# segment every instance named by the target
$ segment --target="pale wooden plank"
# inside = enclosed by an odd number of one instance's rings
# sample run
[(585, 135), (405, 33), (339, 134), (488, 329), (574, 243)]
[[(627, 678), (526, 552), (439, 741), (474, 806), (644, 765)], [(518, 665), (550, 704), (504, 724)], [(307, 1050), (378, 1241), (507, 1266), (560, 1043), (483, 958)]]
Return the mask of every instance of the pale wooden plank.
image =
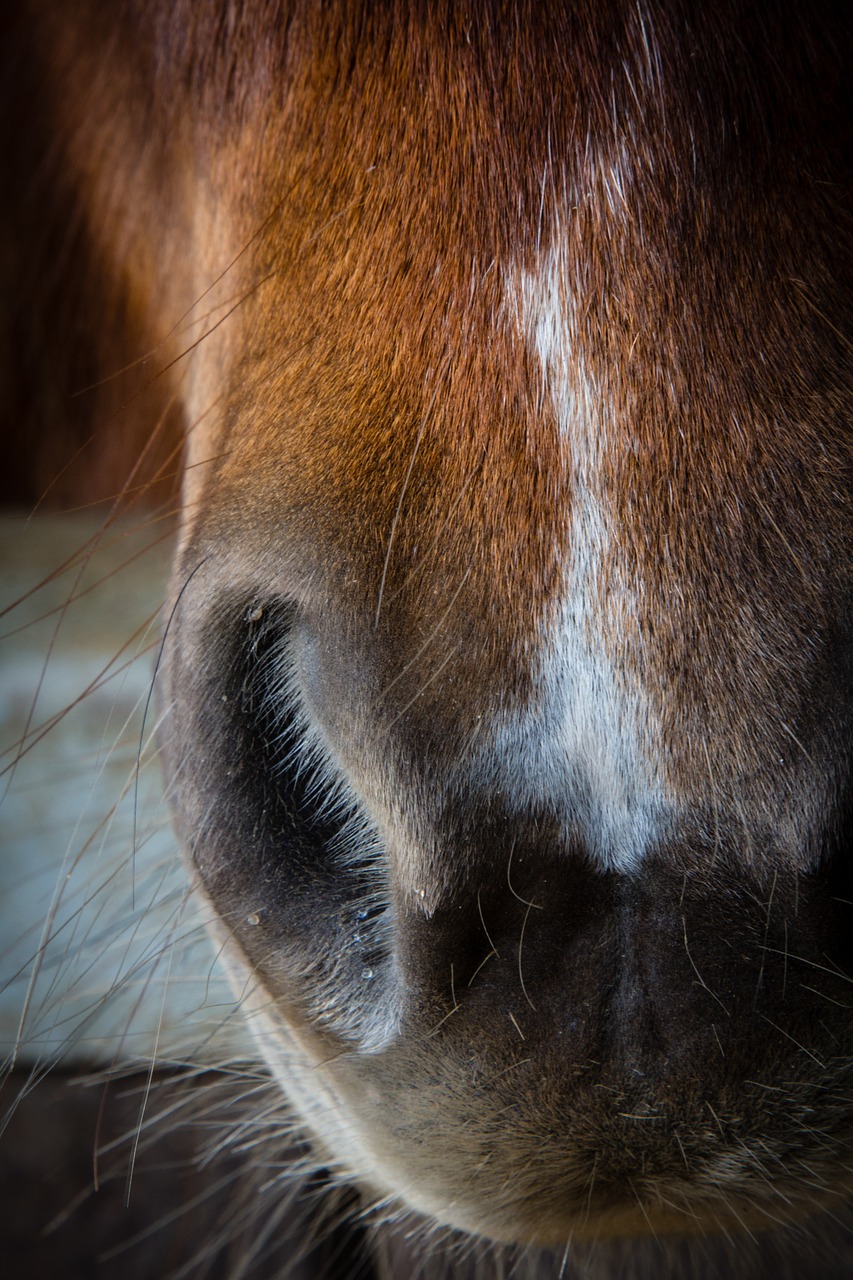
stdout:
[[(98, 534), (103, 520), (91, 516), (23, 518), (8, 516), (0, 520), (0, 589), (3, 609), (18, 601), (0, 622), (0, 736), (4, 768), (0, 808), (0, 1053), (21, 1062), (70, 1061), (98, 1064), (158, 1058), (215, 1062), (247, 1050), (229, 989), (201, 927), (198, 907), (187, 901), (187, 882), (169, 825), (161, 777), (150, 735), (158, 713), (149, 708), (141, 766), (142, 719), (159, 639), (171, 535), (156, 521), (141, 529), (123, 523)], [(48, 578), (66, 560), (66, 571)]]

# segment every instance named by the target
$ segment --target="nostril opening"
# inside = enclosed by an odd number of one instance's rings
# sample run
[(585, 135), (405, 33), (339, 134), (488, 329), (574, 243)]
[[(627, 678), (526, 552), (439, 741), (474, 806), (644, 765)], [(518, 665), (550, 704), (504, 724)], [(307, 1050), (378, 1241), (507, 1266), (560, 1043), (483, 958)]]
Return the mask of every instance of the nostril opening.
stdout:
[(827, 851), (817, 878), (823, 881), (824, 891), (831, 908), (833, 920), (828, 932), (833, 959), (848, 975), (853, 974), (853, 787), (848, 786), (844, 801), (839, 807), (827, 844)]
[(332, 964), (338, 980), (349, 974), (354, 981), (372, 981), (390, 961), (392, 924), (385, 855), (374, 825), (333, 758), (320, 728), (313, 723), (300, 692), (294, 659), (295, 645), (306, 640), (307, 626), (295, 607), (278, 599), (245, 596), (217, 603), (193, 651), (203, 656), (175, 702), (183, 748), (181, 810), (204, 815), (194, 826), (202, 831), (193, 848), (194, 860), (221, 916), (232, 926), (255, 964), (304, 972), (307, 963), (320, 974)]
[(288, 869), (292, 877), (314, 877), (326, 870), (339, 871), (356, 843), (363, 849), (375, 846), (377, 837), (341, 771), (336, 767), (321, 730), (312, 721), (305, 707), (294, 666), (294, 639), (305, 628), (296, 609), (280, 601), (255, 599), (232, 606), (224, 631), (227, 639), (216, 661), (220, 671), (222, 714), (227, 724), (226, 771), (239, 793), (239, 801), (253, 818), (255, 836), (266, 846), (272, 845), (283, 869)]
[(233, 642), (234, 658), (227, 666), (228, 698), (244, 752), (239, 755), (249, 763), (243, 785), (257, 796), (255, 805), (279, 830), (291, 859), (307, 855), (312, 866), (325, 857), (334, 845), (348, 816), (339, 778), (335, 778), (314, 734), (314, 741), (293, 680), (291, 640), (297, 621), (296, 609), (276, 601), (251, 601), (240, 610), (240, 619)]

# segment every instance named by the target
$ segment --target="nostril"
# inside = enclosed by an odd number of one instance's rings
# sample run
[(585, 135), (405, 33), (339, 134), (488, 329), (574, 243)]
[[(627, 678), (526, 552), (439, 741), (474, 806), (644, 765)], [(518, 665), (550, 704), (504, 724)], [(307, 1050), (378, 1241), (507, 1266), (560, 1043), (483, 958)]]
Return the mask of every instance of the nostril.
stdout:
[(360, 846), (374, 846), (376, 839), (346, 779), (334, 763), (321, 731), (311, 718), (302, 697), (294, 664), (294, 644), (305, 629), (295, 608), (278, 600), (251, 599), (237, 602), (221, 613), (220, 640), (214, 647), (214, 663), (221, 689), (221, 714), (225, 727), (222, 765), (238, 789), (237, 801), (255, 819), (255, 830), (262, 843), (273, 845), (281, 871), (296, 879), (340, 868), (357, 837)]
[(340, 777), (336, 776), (301, 703), (293, 672), (293, 637), (298, 621), (296, 609), (280, 602), (253, 600), (235, 610), (239, 616), (231, 637), (232, 655), (225, 665), (226, 700), (242, 750), (234, 754), (246, 762), (244, 786), (255, 794), (255, 808), (277, 827), (282, 838), (282, 855), (297, 861), (307, 856), (311, 865), (324, 860), (340, 838), (341, 831), (353, 814)]
[[(275, 985), (305, 989), (304, 973), (311, 971), (316, 994), (326, 991), (324, 1020), (359, 1036), (364, 1028), (353, 1024), (376, 1021), (366, 1006), (391, 982), (392, 920), (385, 854), (375, 826), (335, 760), (320, 727), (314, 722), (300, 690), (295, 650), (306, 641), (308, 628), (297, 609), (279, 599), (246, 595), (219, 601), (191, 642), (180, 647), (183, 669), (175, 672), (175, 715), (180, 760), (177, 802), (179, 821), (189, 829), (193, 859), (222, 919), (232, 928), (253, 965)], [(362, 989), (367, 983), (374, 994), (366, 1000)]]
[(842, 803), (839, 807), (827, 841), (825, 855), (818, 872), (808, 879), (819, 884), (830, 908), (830, 919), (827, 923), (828, 944), (834, 961), (849, 975), (853, 973), (853, 787), (849, 787)]

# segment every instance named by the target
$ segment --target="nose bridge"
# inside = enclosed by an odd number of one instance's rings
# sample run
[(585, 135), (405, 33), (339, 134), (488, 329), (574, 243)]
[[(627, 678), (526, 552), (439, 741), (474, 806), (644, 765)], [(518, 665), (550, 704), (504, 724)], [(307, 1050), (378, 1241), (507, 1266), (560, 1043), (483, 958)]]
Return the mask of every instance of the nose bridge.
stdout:
[[(538, 827), (537, 854), (553, 871), (580, 857), (602, 872), (637, 873), (648, 857), (663, 856), (674, 867), (712, 869), (719, 853), (741, 858), (745, 865), (810, 867), (820, 858), (836, 795), (841, 721), (804, 709), (801, 721), (788, 724), (779, 716), (780, 697), (760, 677), (785, 654), (765, 655), (765, 671), (757, 674), (741, 661), (755, 639), (744, 634), (740, 618), (718, 617), (716, 658), (700, 685), (688, 650), (694, 627), (709, 627), (714, 603), (705, 601), (676, 637), (671, 617), (659, 624), (664, 637), (633, 644), (634, 620), (622, 628), (617, 614), (587, 618), (568, 615), (565, 596), (526, 620), (529, 636), (509, 645), (479, 592), (488, 581), (487, 546), (471, 574), (456, 562), (449, 582), (441, 565), (400, 590), (395, 580), (378, 621), (363, 608), (356, 622), (344, 625), (345, 609), (321, 621), (310, 691), (320, 730), (371, 807), (377, 797), (391, 848), (403, 844), (406, 883), (413, 892), (421, 884), (436, 901), (454, 863), (492, 857), (501, 865), (530, 842), (531, 823)], [(807, 699), (818, 676), (806, 668), (799, 697)]]

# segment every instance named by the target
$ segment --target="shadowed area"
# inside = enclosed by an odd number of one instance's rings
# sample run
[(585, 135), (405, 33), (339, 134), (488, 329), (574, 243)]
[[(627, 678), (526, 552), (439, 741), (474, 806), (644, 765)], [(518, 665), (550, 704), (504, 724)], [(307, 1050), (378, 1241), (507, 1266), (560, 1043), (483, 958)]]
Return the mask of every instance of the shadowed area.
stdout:
[[(186, 1276), (222, 1280), (245, 1274), (256, 1280), (314, 1280), (341, 1275), (366, 1279), (374, 1273), (362, 1261), (363, 1246), (359, 1229), (345, 1230), (318, 1221), (324, 1187), (320, 1177), (305, 1183), (303, 1198), (287, 1194), (287, 1188), (258, 1212), (258, 1191), (291, 1159), (298, 1161), (299, 1149), (279, 1151), (269, 1161), (236, 1149), (212, 1159), (208, 1158), (218, 1135), (210, 1129), (211, 1081), (188, 1083), (167, 1072), (156, 1073), (149, 1090), (144, 1074), (111, 1083), (55, 1072), (20, 1099), (0, 1144), (0, 1242), (4, 1252), (3, 1274), (10, 1280), (39, 1275), (57, 1280), (149, 1280)], [(146, 1096), (152, 1115), (180, 1111), (185, 1118), (144, 1129), (135, 1159), (131, 1156), (142, 1104)], [(26, 1073), (16, 1073), (4, 1082), (2, 1103), (27, 1086)]]

